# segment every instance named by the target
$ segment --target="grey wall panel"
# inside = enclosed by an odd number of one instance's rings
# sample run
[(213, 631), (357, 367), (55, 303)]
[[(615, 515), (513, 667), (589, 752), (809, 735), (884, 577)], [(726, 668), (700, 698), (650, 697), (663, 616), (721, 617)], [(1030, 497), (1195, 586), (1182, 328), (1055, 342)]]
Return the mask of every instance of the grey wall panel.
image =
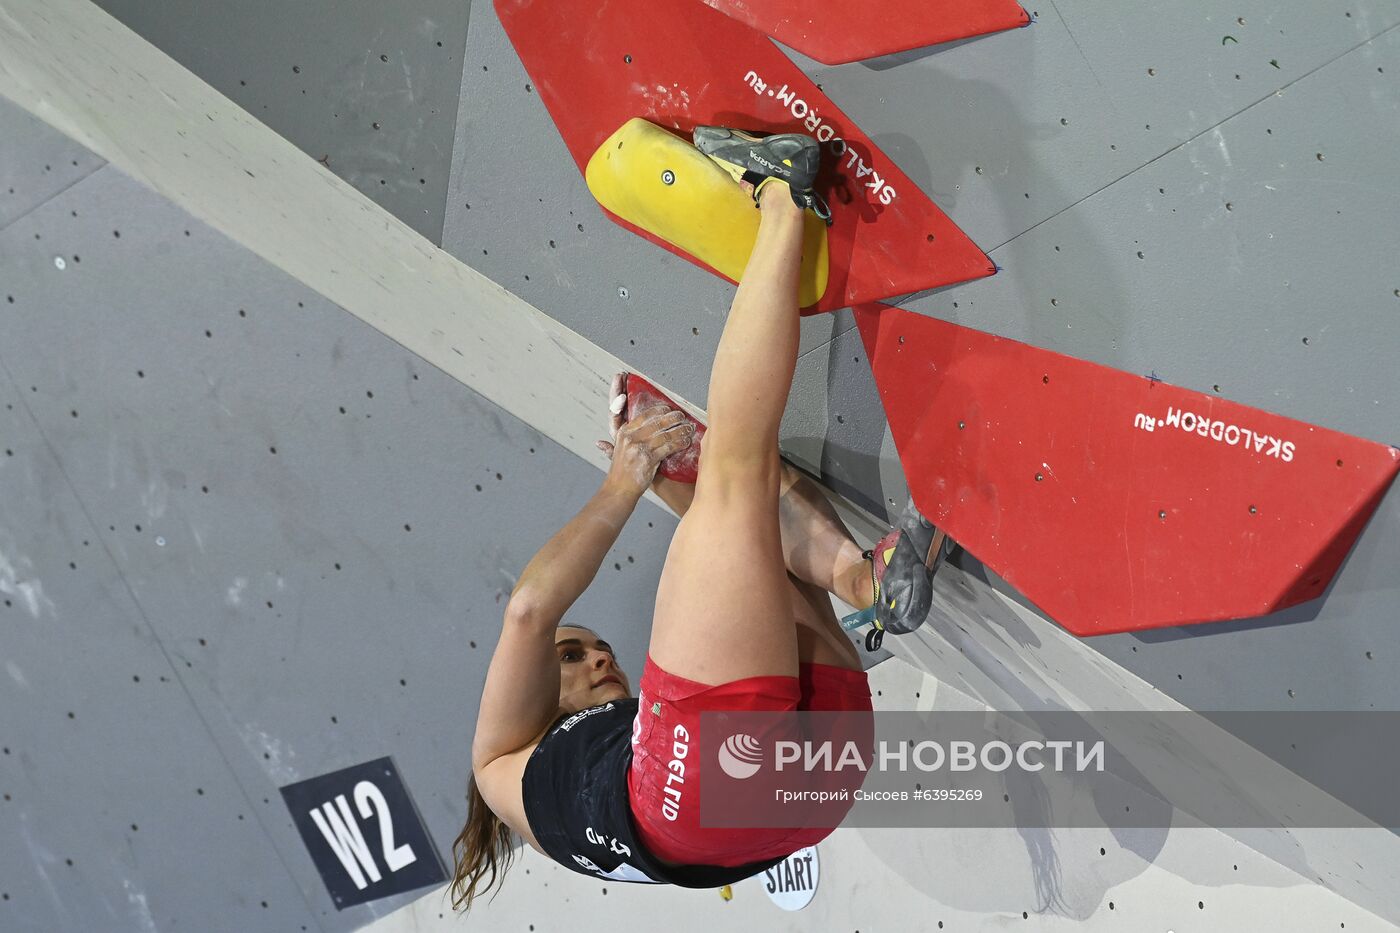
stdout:
[(910, 308), (1131, 372), (1155, 373), (1170, 382), (1378, 441), (1396, 442), (1394, 411), (1400, 400), (1400, 377), (1389, 361), (1400, 342), (1400, 300), (1396, 294), (1395, 257), (1400, 254), (1400, 228), (1393, 219), (1400, 178), (1391, 155), (1400, 142), (1400, 98), (1389, 72), (1400, 72), (1400, 32), (1392, 30), (1142, 169), (994, 252), (1003, 274), (911, 303)]
[(60, 134), (49, 131), (46, 124), (0, 96), (0, 228), (5, 227), (63, 189), (78, 182), (103, 164), (103, 160)]
[[(157, 683), (162, 663), (175, 691), (170, 712), (205, 728), (203, 748), (180, 732), (123, 733), (113, 720), (75, 738), (65, 753), (100, 772), (107, 764), (145, 783), (115, 815), (169, 842), (140, 869), (152, 876), (181, 877), (197, 840), (223, 838), (230, 865), (199, 867), (203, 880), (271, 915), (228, 914), (228, 929), (294, 929), (312, 916), (321, 929), (353, 929), (397, 902), (335, 913), (275, 790), (285, 783), (392, 754), (443, 856), (465, 815), (464, 788), (477, 698), (508, 590), (531, 555), (595, 492), (602, 474), (351, 317), (108, 167), (0, 231), (1, 334), (9, 397), (34, 427), (0, 475), (5, 500), (27, 505), (4, 522), (6, 623), (39, 624), (22, 607), (26, 592), (63, 608), (76, 644), (92, 629), (117, 643), (92, 658), (102, 677), (72, 667), (52, 642), (42, 663), (66, 672), (53, 688), (24, 643), (11, 658), (46, 709), (12, 707), (19, 748), (39, 742), (47, 717), (61, 719), (72, 694), (119, 718), (132, 674)], [(623, 667), (639, 677), (654, 590), (675, 518), (644, 502), (571, 617), (594, 625), (618, 645)], [(201, 891), (153, 890), (148, 903), (161, 928), (198, 909)], [(66, 929), (94, 929), (96, 906), (72, 903), (72, 923), (28, 899), (15, 916), (58, 917)], [(76, 803), (65, 787), (51, 782), (33, 816), (55, 821)], [(221, 802), (217, 818), (187, 809), (188, 783)], [(39, 857), (19, 843), (2, 848), (20, 878)], [(77, 601), (63, 575), (93, 573), (102, 586)], [(250, 838), (230, 837), (218, 819), (236, 820), (244, 812)], [(265, 872), (283, 880), (272, 896), (252, 896)], [(118, 865), (104, 883), (136, 885), (142, 878)], [(107, 559), (92, 572), (82, 540)], [(165, 797), (183, 802), (166, 815), (155, 804)], [(52, 451), (52, 464), (32, 461), (30, 450)], [(124, 600), (136, 622), (111, 617)], [(102, 851), (124, 849), (119, 834), (102, 843)], [(66, 510), (44, 505), (64, 496), (76, 503)]]
[(1400, 4), (1393, 0), (1366, 0), (1322, 5), (1301, 0), (1245, 0), (1222, 7), (1185, 0), (1108, 9), (1092, 0), (1055, 0), (1053, 7), (1073, 34), (1077, 45), (1111, 99), (1118, 121), (1128, 129), (1138, 122), (1162, 129), (1168, 138), (1187, 139), (1205, 131), (1400, 23)]
[[(954, 222), (989, 251), (1136, 167), (1155, 148), (1141, 124), (1131, 133), (1116, 125), (1112, 102), (1062, 22), (1047, 7), (1033, 25), (969, 41), (834, 67), (822, 65), (796, 54), (792, 57)], [(1158, 132), (1157, 152), (1173, 143)]]
[(14, 364), (22, 355), (45, 356), (44, 349), (16, 341), (8, 312), (2, 319), (7, 340), (0, 350), (0, 699), (0, 928), (7, 931), (184, 930), (316, 929), (310, 906), (265, 837), (265, 823), (282, 818), (230, 772), (203, 712), (191, 704), (181, 648), (162, 639), (161, 624), (132, 599), (127, 580), (87, 502), (75, 497), (63, 474), (74, 464), (55, 452), (35, 418), (35, 405), (47, 392), (32, 392)]
[(452, 131), (470, 3), (447, 0), (419, 0), (409, 9), (357, 0), (353, 2), (156, 2), (149, 0), (99, 0), (98, 5), (309, 155), (433, 242), (440, 240), (451, 153)]
[(1400, 657), (1395, 648), (1396, 607), (1400, 597), (1395, 568), (1400, 566), (1400, 490), (1392, 487), (1323, 598), (1264, 618), (1135, 635), (1115, 635), (1094, 639), (1092, 647), (1193, 709), (1275, 709), (1400, 710), (1400, 683), (1394, 675)]
[[(1071, 1), (1026, 5), (1038, 18), (1032, 26), (978, 39), (833, 68), (793, 56), (826, 90), (978, 244), (989, 251), (1399, 23), (1400, 5), (1393, 0), (1325, 8), (1306, 2), (1251, 0), (1225, 11), (1186, 0), (1165, 4), (1105, 4)], [(1219, 44), (1231, 32), (1242, 42)]]
[[(781, 448), (787, 458), (812, 474), (822, 476), (825, 484), (877, 516), (898, 516), (908, 499), (907, 485), (858, 329), (851, 325), (827, 343), (802, 355), (797, 362), (792, 394), (781, 428)], [(837, 319), (849, 319), (849, 312), (844, 312)]]
[[(1393, 206), (1400, 184), (1393, 158), (1400, 100), (1390, 75), (1400, 70), (1400, 36), (1393, 30), (1345, 55), (994, 252), (1002, 275), (912, 303), (913, 309), (1167, 381), (1375, 440), (1395, 443), (1400, 382), (1392, 360), (1400, 342), (1395, 266), (1400, 243)], [(1392, 489), (1324, 598), (1265, 619), (1094, 639), (1090, 644), (1191, 708), (1395, 709), (1400, 698), (1384, 664), (1396, 593), (1391, 568), (1400, 564), (1400, 517)]]

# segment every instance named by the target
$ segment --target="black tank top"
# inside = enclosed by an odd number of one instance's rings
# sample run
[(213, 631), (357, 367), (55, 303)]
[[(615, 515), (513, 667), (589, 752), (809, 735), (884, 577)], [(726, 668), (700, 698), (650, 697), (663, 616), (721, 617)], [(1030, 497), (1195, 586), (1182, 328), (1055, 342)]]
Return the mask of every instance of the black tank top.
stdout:
[(579, 873), (610, 880), (645, 883), (665, 883), (694, 888), (721, 887), (758, 873), (780, 862), (780, 858), (733, 867), (703, 866), (672, 867), (661, 863), (645, 850), (636, 832), (628, 800), (628, 768), (632, 758), (631, 737), (638, 700), (627, 698), (588, 708), (555, 721), (527, 762), (521, 785), (526, 818), (538, 843), (553, 860)]

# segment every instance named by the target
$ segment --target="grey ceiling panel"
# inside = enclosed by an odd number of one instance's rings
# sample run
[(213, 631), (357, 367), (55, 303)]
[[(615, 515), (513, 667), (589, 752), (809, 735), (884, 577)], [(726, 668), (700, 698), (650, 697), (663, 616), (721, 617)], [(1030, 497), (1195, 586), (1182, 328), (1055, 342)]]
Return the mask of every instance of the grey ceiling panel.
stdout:
[(410, 9), (363, 0), (281, 3), (274, 0), (246, 0), (233, 4), (207, 0), (97, 0), (99, 6), (261, 121), (434, 243), (440, 241), (464, 45), (470, 3), (447, 0), (417, 0)]

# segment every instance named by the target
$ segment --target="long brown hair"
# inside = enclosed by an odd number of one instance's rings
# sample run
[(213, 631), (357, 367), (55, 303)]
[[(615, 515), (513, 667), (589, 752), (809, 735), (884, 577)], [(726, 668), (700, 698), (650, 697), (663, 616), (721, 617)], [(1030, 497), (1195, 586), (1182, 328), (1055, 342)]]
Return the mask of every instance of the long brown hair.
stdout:
[[(469, 777), (467, 792), (468, 816), (465, 826), (453, 843), (455, 873), (451, 888), (453, 910), (468, 911), (473, 900), (491, 889), (510, 867), (515, 854), (512, 844), (513, 832), (489, 807), (480, 793), (474, 774)], [(487, 880), (485, 886), (478, 890), (483, 878)]]

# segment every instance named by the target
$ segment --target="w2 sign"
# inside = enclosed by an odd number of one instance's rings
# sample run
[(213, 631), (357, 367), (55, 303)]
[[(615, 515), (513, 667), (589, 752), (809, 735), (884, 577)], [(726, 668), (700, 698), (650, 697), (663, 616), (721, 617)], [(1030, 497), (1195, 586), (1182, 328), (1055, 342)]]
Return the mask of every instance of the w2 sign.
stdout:
[(383, 758), (280, 788), (302, 838), (338, 910), (447, 881), (447, 872), (390, 758)]

